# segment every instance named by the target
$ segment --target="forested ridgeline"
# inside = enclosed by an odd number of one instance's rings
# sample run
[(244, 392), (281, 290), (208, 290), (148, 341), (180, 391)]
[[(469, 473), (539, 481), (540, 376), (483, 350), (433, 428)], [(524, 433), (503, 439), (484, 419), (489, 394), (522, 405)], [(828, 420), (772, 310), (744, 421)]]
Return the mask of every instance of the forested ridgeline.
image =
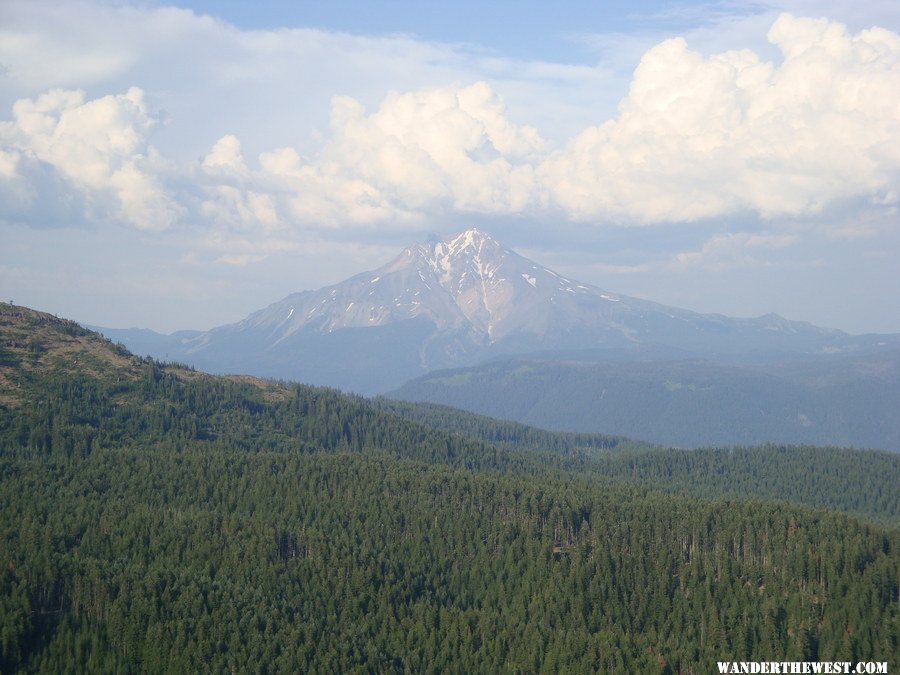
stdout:
[[(130, 355), (126, 350), (73, 323), (27, 309), (0, 304), (0, 440), (5, 456), (84, 458), (97, 449), (131, 447), (183, 450), (189, 447), (223, 450), (311, 451), (328, 450), (382, 451), (396, 456), (475, 467), (501, 466), (514, 469), (529, 463), (546, 468), (523, 453), (515, 453), (379, 411), (365, 399), (324, 388), (269, 382), (254, 378), (209, 376), (188, 368)], [(545, 452), (543, 460), (553, 460), (552, 452)]]
[[(0, 438), (6, 455), (30, 457), (85, 458), (97, 449), (128, 447), (181, 450), (192, 449), (294, 452), (353, 450), (360, 452), (375, 451), (427, 461), (479, 468), (526, 468), (528, 456), (428, 427), (377, 410), (361, 398), (322, 388), (273, 385), (274, 398), (256, 384), (208, 376), (184, 377), (181, 371), (144, 359), (138, 379), (101, 379), (75, 374), (55, 374), (44, 377), (28, 405), (8, 410), (0, 419)], [(532, 461), (534, 467), (545, 465)]]
[(894, 527), (900, 525), (900, 458), (897, 453), (802, 446), (768, 445), (746, 448), (683, 450), (659, 449), (626, 452), (590, 463), (591, 472), (598, 476), (637, 483), (653, 489), (699, 497), (781, 500), (842, 511)]
[(618, 436), (594, 433), (553, 432), (512, 421), (495, 419), (447, 406), (426, 402), (411, 402), (380, 397), (371, 398), (371, 403), (379, 409), (431, 427), (457, 433), (493, 444), (520, 450), (549, 451), (562, 454), (606, 454), (601, 451), (621, 451), (627, 449), (648, 449), (654, 446)]
[(786, 444), (827, 445), (900, 451), (900, 351), (886, 346), (874, 354), (790, 360), (778, 364), (737, 366), (698, 360), (598, 362), (517, 357), (423, 375), (392, 392), (390, 396), (410, 401), (428, 401), (548, 429), (613, 434), (687, 448), (756, 445), (768, 442)]
[(27, 309), (0, 304), (0, 441), (5, 455), (26, 456), (84, 457), (97, 448), (124, 447), (178, 449), (205, 447), (225, 450), (301, 452), (350, 449), (462, 466), (537, 473), (571, 471), (606, 482), (627, 480), (651, 488), (696, 496), (785, 500), (844, 511), (896, 526), (900, 519), (900, 455), (872, 451), (784, 446), (688, 451), (661, 449), (613, 436), (550, 432), (430, 404), (415, 404), (345, 395), (328, 389), (268, 382), (252, 378), (215, 377), (137, 357), (76, 324)]
[(0, 460), (0, 551), (2, 669), (53, 672), (117, 671), (490, 672), (711, 672), (715, 660), (886, 660), (897, 668), (898, 534), (842, 516), (787, 505), (700, 500), (547, 477), (482, 472), (361, 453), (252, 453), (224, 451), (100, 450), (81, 460), (9, 459)]

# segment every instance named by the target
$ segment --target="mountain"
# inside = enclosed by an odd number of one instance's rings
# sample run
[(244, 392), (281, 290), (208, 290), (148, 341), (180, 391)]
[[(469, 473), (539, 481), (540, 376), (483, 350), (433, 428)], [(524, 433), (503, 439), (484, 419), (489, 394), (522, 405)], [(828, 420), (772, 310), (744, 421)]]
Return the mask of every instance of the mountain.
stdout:
[(547, 429), (618, 434), (652, 442), (683, 447), (771, 443), (802, 443), (876, 448), (900, 452), (900, 351), (896, 349), (864, 354), (822, 356), (808, 360), (793, 359), (772, 364), (739, 366), (695, 360), (602, 363), (568, 360), (564, 362), (533, 357), (505, 359), (469, 368), (435, 372), (412, 381), (388, 395), (402, 400), (435, 402), (490, 416), (513, 420)]
[(110, 337), (156, 357), (180, 360), (213, 372), (240, 372), (298, 380), (366, 393), (383, 392), (435, 369), (470, 365), (496, 356), (540, 351), (555, 352), (593, 350), (610, 358), (650, 358), (703, 355), (837, 353), (900, 345), (900, 336), (854, 336), (769, 314), (752, 320), (697, 313), (611, 292), (567, 278), (506, 248), (486, 233), (471, 228), (455, 235), (409, 246), (386, 265), (325, 288), (292, 294), (238, 322), (197, 334), (186, 331), (170, 336), (134, 331), (101, 330)]

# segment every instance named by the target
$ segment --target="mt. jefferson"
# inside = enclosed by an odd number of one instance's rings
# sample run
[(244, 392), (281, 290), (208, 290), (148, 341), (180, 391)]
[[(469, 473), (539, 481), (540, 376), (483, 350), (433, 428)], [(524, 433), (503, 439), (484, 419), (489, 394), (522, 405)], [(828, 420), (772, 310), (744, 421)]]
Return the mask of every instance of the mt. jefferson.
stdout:
[(145, 331), (100, 330), (134, 350), (162, 358), (177, 359), (214, 372), (238, 372), (303, 381), (368, 393), (387, 391), (410, 379), (436, 369), (467, 365), (500, 355), (593, 350), (594, 358), (669, 357), (731, 355), (753, 352), (814, 353), (849, 351), (876, 346), (884, 336), (852, 337), (840, 331), (824, 329), (771, 314), (755, 319), (734, 319), (719, 315), (705, 315), (613, 293), (569, 279), (512, 251), (482, 231), (470, 229), (455, 235), (410, 246), (384, 266), (319, 290), (294, 293), (238, 322), (200, 333), (184, 331), (167, 337)]

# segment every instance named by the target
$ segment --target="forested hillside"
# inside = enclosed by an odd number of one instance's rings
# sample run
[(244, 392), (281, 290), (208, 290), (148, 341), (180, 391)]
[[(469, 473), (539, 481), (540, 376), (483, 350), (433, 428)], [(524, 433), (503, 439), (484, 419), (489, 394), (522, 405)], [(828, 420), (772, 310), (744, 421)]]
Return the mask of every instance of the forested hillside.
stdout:
[(789, 501), (839, 510), (894, 525), (900, 524), (900, 454), (830, 447), (770, 445), (746, 447), (675, 450), (602, 434), (551, 432), (510, 421), (498, 420), (435, 404), (406, 402), (377, 398), (374, 403), (403, 417), (474, 439), (487, 441), (502, 447), (534, 450), (551, 449), (577, 461), (568, 465), (582, 475), (628, 481), (658, 490), (695, 496), (768, 499)]
[(513, 358), (464, 369), (432, 373), (412, 381), (388, 395), (403, 400), (436, 403), (549, 429), (620, 435), (671, 446), (694, 447), (767, 443), (833, 445), (900, 451), (900, 350), (888, 348), (870, 354), (799, 359), (742, 367), (698, 360), (603, 363), (579, 360), (574, 354), (563, 360), (548, 358)]
[(303, 454), (105, 450), (77, 462), (27, 460), (2, 463), (4, 668), (149, 671), (364, 670), (560, 671), (707, 672), (716, 658), (893, 659), (896, 652), (897, 535), (844, 518), (791, 507), (652, 496), (624, 488), (594, 488), (585, 482), (478, 472), (355, 453)]
[[(714, 659), (885, 660), (897, 667), (899, 551), (896, 455), (788, 448), (673, 453), (603, 436), (560, 435), (452, 412), (376, 402), (327, 390), (241, 378), (219, 378), (138, 358), (68, 321), (2, 304), (0, 321), (0, 671), (437, 671), (492, 672), (553, 671), (708, 672)], [(860, 518), (762, 498), (780, 497), (857, 513)]]
[(528, 449), (541, 452), (549, 450), (564, 454), (589, 453), (602, 455), (604, 450), (620, 452), (626, 449), (648, 449), (656, 447), (622, 437), (598, 433), (553, 432), (516, 422), (483, 416), (452, 407), (424, 402), (415, 403), (376, 396), (370, 402), (377, 408), (433, 428), (444, 430), (497, 445), (522, 450)]

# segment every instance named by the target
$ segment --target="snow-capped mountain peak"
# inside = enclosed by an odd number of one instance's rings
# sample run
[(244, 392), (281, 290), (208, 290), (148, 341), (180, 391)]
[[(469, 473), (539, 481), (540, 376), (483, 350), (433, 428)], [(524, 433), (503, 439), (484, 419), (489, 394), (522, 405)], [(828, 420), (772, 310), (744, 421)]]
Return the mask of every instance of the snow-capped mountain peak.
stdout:
[[(219, 368), (229, 368), (230, 358), (240, 370), (251, 353), (260, 373), (281, 375), (302, 373), (318, 382), (351, 383), (353, 388), (373, 391), (435, 368), (460, 365), (493, 355), (543, 350), (631, 349), (660, 345), (689, 351), (716, 350), (726, 352), (749, 349), (789, 350), (840, 347), (841, 334), (778, 318), (740, 319), (701, 314), (609, 292), (570, 279), (512, 251), (485, 232), (474, 228), (441, 238), (435, 237), (406, 248), (394, 259), (381, 267), (319, 290), (294, 293), (236, 323), (220, 327), (186, 340), (179, 353), (192, 362), (207, 358)], [(345, 373), (337, 380), (328, 379), (336, 372)]]
[(540, 339), (564, 326), (580, 322), (578, 305), (589, 298), (607, 304), (620, 301), (618, 297), (570, 280), (517, 254), (483, 231), (472, 228), (443, 238), (433, 237), (427, 241), (407, 247), (396, 258), (380, 268), (357, 275), (341, 283), (315, 291), (295, 294), (245, 319), (240, 325), (244, 327), (268, 326), (275, 341), (280, 342), (301, 329), (327, 333), (343, 329), (382, 326), (408, 320), (427, 319), (439, 329), (462, 331), (470, 343), (486, 346), (518, 333), (527, 333)]
[(450, 289), (454, 288), (454, 283), (467, 274), (476, 274), (480, 277), (491, 274), (490, 266), (492, 261), (496, 264), (496, 258), (505, 251), (501, 244), (484, 232), (473, 228), (451, 236), (440, 239), (433, 237), (424, 243), (414, 245), (404, 250), (395, 262), (401, 265), (405, 263), (421, 265), (431, 270), (444, 288)]
[(411, 248), (407, 259), (433, 280), (449, 298), (475, 330), (484, 334), (491, 340), (495, 314), (507, 299), (503, 289), (506, 279), (501, 272), (511, 253), (488, 234), (473, 228), (445, 238), (431, 241)]

